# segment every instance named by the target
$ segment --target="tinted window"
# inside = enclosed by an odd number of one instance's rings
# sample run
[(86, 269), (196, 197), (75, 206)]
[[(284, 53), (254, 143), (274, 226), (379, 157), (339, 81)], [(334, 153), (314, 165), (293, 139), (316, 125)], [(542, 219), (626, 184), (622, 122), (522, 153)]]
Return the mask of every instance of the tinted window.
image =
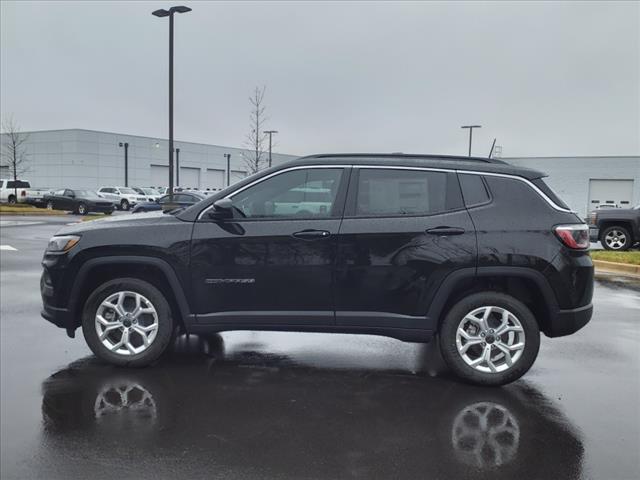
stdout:
[(465, 203), (467, 207), (488, 202), (490, 198), (483, 181), (481, 175), (460, 174), (459, 178)]
[(363, 216), (390, 216), (413, 215), (427, 215), (462, 207), (462, 202), (455, 174), (443, 172), (436, 172), (413, 170), (375, 169), (361, 169), (359, 175), (356, 205), (356, 215)]
[(23, 181), (13, 181), (11, 180), (7, 182), (7, 188), (30, 188), (30, 186), (29, 182)]
[(55, 195), (60, 196), (64, 196), (64, 194), (65, 190), (63, 189), (59, 190), (56, 190), (54, 193)]
[(319, 169), (294, 170), (277, 175), (261, 182), (233, 196), (233, 205), (241, 215), (250, 218), (283, 218), (290, 217), (313, 218), (325, 218), (334, 216), (333, 208), (343, 169), (335, 168), (317, 168)]

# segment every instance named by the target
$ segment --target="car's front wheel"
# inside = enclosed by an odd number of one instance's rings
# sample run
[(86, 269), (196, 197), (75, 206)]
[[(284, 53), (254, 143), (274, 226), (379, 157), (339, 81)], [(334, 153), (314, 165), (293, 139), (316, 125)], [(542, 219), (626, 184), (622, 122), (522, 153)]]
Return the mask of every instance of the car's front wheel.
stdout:
[(627, 228), (620, 226), (610, 226), (603, 230), (600, 240), (603, 247), (608, 250), (619, 251), (623, 251), (627, 250), (631, 247), (632, 241), (631, 235)]
[(46, 208), (49, 210), (53, 210), (54, 209), (54, 205), (52, 201), (48, 201), (46, 204)]
[(120, 209), (124, 211), (128, 211), (130, 207), (130, 206), (129, 202), (125, 199), (123, 199), (120, 204)]
[(174, 325), (169, 304), (164, 296), (156, 287), (145, 281), (133, 278), (121, 278), (109, 281), (98, 287), (89, 297), (85, 304), (82, 321), (83, 334), (89, 346), (95, 355), (104, 360), (115, 365), (139, 367), (149, 365), (159, 358), (169, 345), (174, 331)]
[(88, 212), (87, 207), (84, 203), (80, 203), (77, 208), (77, 210), (78, 214), (82, 215), (86, 215)]
[(519, 378), (530, 369), (537, 356), (540, 343), (539, 327), (533, 314), (523, 303), (511, 296), (498, 292), (480, 292), (462, 299), (452, 307), (446, 316), (440, 328), (440, 348), (444, 359), (449, 368), (459, 377), (470, 382), (485, 385), (503, 385)]

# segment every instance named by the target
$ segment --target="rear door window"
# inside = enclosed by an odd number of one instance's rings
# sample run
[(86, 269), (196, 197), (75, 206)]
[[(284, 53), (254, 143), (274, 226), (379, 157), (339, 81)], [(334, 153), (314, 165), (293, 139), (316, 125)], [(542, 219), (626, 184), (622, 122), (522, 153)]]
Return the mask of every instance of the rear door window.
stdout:
[(373, 169), (363, 168), (359, 172), (355, 210), (355, 216), (391, 216), (430, 215), (460, 208), (463, 206), (461, 195), (455, 174), (446, 172), (379, 168)]

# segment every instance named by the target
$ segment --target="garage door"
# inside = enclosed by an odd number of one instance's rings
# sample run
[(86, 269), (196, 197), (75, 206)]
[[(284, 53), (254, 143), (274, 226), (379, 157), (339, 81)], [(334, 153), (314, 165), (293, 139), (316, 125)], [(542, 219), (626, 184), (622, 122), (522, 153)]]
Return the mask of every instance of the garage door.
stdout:
[(160, 165), (150, 165), (151, 171), (151, 176), (150, 185), (156, 187), (164, 187), (168, 186), (169, 182), (169, 170), (168, 166)]
[(184, 188), (191, 188), (200, 189), (200, 168), (180, 167), (180, 186)]
[(205, 182), (204, 183), (203, 188), (208, 188), (214, 190), (219, 190), (225, 187), (225, 171), (218, 169), (207, 169), (206, 172)]
[(232, 185), (237, 182), (241, 180), (247, 176), (247, 172), (243, 171), (231, 170), (230, 181)]
[(630, 208), (633, 195), (633, 179), (627, 179), (614, 180), (604, 179), (591, 179), (589, 186), (589, 206), (588, 210), (592, 210), (599, 207), (608, 206), (622, 208)]

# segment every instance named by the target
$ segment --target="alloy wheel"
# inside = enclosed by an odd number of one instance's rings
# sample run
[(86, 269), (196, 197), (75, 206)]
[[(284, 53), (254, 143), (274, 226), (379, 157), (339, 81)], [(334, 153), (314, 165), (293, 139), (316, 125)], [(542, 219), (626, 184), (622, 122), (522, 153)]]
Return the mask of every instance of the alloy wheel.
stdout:
[(121, 291), (110, 295), (100, 304), (96, 312), (95, 321), (95, 326), (98, 337), (103, 346), (112, 352), (122, 355), (134, 355), (139, 354), (148, 349), (155, 339), (158, 332), (159, 323), (156, 309), (148, 299), (139, 293), (130, 291)]
[(604, 240), (608, 247), (609, 247), (613, 250), (617, 250), (623, 248), (626, 244), (627, 238), (625, 232), (617, 229), (611, 229), (606, 235)]
[(522, 356), (525, 346), (525, 334), (522, 324), (513, 313), (504, 308), (495, 306), (482, 306), (470, 312), (460, 321), (456, 333), (456, 345), (458, 353), (465, 363), (476, 370), (485, 373), (499, 373), (510, 369)]

